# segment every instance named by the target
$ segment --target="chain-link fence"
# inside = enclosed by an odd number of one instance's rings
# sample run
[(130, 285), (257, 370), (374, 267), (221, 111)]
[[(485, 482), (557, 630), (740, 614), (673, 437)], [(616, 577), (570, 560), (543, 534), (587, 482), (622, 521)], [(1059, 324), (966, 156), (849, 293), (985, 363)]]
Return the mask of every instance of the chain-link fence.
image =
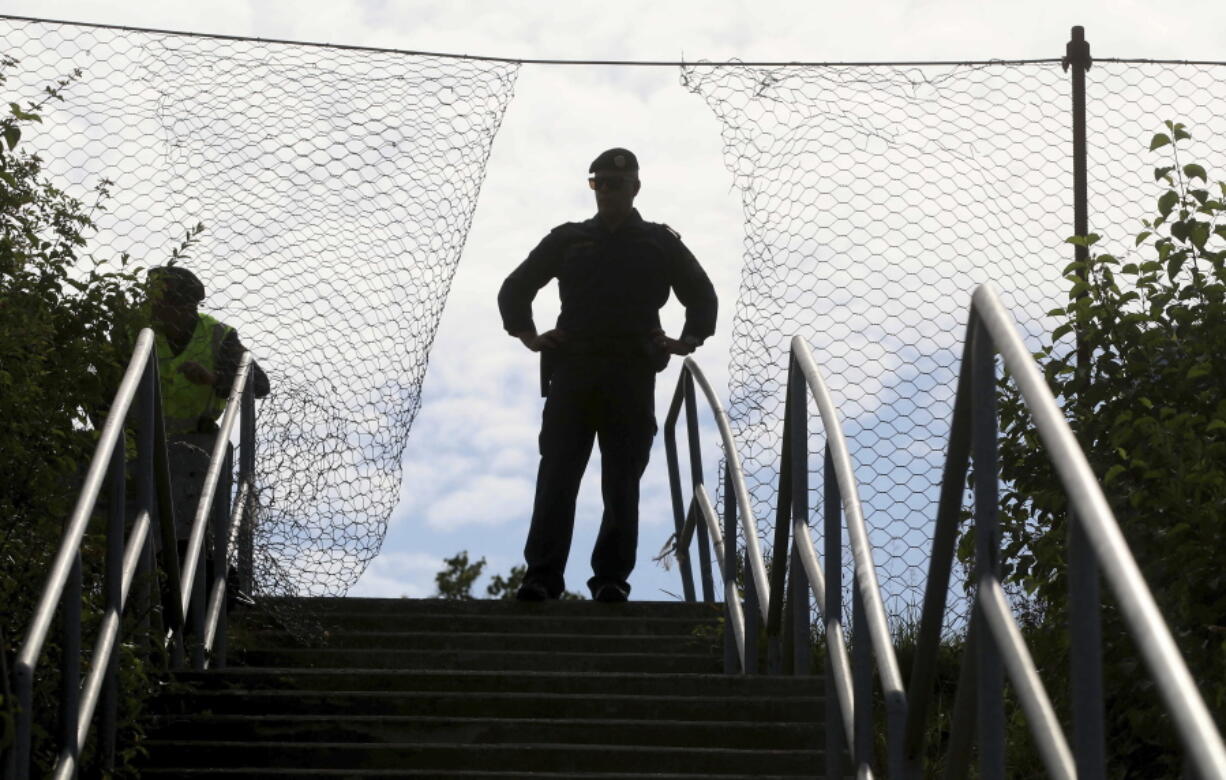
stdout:
[[(44, 131), (34, 138), (55, 177), (85, 192), (105, 176), (115, 183), (90, 243), (96, 255), (128, 253), (141, 265), (162, 263), (190, 224), (206, 225), (189, 263), (209, 288), (205, 308), (235, 326), (271, 377), (273, 391), (261, 408), (259, 579), (264, 593), (343, 593), (378, 551), (400, 481), (400, 457), (418, 405), (429, 349), (476, 204), (490, 147), (513, 91), (519, 63), (159, 33), (2, 19), (6, 51), (20, 61), (8, 84), (10, 98), (22, 102), (79, 67), (83, 75), (45, 109)], [(899, 617), (920, 600), (970, 291), (980, 282), (995, 282), (1034, 346), (1049, 325), (1044, 313), (1063, 302), (1073, 216), (1070, 75), (1054, 60), (949, 65), (688, 65), (681, 68), (684, 87), (704, 98), (723, 124), (725, 160), (744, 201), (745, 245), (742, 284), (732, 323), (731, 412), (764, 535), (773, 514), (788, 339), (798, 332), (810, 340), (844, 418), (890, 611)], [(1226, 65), (1098, 60), (1087, 77), (1090, 228), (1117, 254), (1127, 254), (1158, 189), (1149, 172), (1169, 160), (1169, 148), (1149, 152), (1148, 140), (1168, 118), (1186, 123), (1194, 137), (1182, 153), (1226, 178), (1226, 139), (1216, 135), (1226, 103)]]
[(270, 377), (272, 393), (259, 404), (258, 509), (255, 573), (260, 594), (341, 595), (356, 581), (382, 544), (388, 518), (399, 496), (402, 451), (418, 408), (428, 355), (475, 208), (491, 145), (515, 86), (518, 65), (211, 37), (200, 37), (4, 19), (0, 23), (6, 54), (18, 60), (7, 85), (8, 99), (23, 105), (78, 69), (81, 74), (44, 107), (41, 130), (24, 141), (41, 153), (52, 180), (84, 197), (105, 178), (112, 182), (87, 247), (101, 261), (128, 254), (139, 267), (163, 264), (195, 223), (205, 227), (184, 264), (203, 280), (208, 294), (201, 308), (233, 326)]
[[(769, 539), (775, 503), (789, 338), (806, 336), (840, 408), (855, 465), (888, 610), (896, 619), (918, 616), (971, 291), (980, 282), (995, 283), (1036, 350), (1040, 334), (1051, 332), (1046, 313), (1067, 300), (1063, 269), (1074, 257), (1065, 239), (1074, 233), (1071, 77), (1054, 61), (919, 66), (685, 67), (682, 84), (705, 100), (722, 123), (726, 163), (742, 196), (745, 219), (744, 263), (732, 334), (729, 404), (763, 537)], [(1226, 137), (1218, 134), (1226, 108), (1226, 65), (1098, 61), (1087, 75), (1090, 226), (1116, 254), (1128, 255), (1159, 190), (1150, 171), (1169, 160), (1170, 148), (1149, 152), (1149, 140), (1167, 119), (1185, 122), (1195, 137), (1182, 152), (1226, 179)], [(811, 464), (820, 469), (824, 432), (813, 433)], [(811, 506), (820, 507), (820, 474), (814, 474)], [(820, 512), (814, 513), (813, 532), (820, 545)], [(950, 617), (959, 622), (966, 612), (954, 607)]]

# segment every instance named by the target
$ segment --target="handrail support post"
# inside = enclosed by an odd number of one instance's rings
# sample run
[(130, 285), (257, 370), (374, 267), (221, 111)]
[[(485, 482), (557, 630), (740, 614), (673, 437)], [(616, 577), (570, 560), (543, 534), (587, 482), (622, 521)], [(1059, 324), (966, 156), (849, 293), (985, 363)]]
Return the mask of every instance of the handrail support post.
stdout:
[[(983, 584), (988, 578), (997, 579), (999, 574), (998, 462), (995, 355), (990, 336), (978, 312), (973, 309), (972, 348), (972, 440), (974, 467), (975, 538), (976, 546), (975, 566), (977, 583), (975, 609), (982, 612)], [(989, 639), (980, 643), (977, 667), (978, 685), (978, 729), (980, 736), (980, 776), (984, 778), (1003, 778), (1005, 773), (1004, 733), (1005, 729), (1003, 696), (1004, 672), (999, 647)]]

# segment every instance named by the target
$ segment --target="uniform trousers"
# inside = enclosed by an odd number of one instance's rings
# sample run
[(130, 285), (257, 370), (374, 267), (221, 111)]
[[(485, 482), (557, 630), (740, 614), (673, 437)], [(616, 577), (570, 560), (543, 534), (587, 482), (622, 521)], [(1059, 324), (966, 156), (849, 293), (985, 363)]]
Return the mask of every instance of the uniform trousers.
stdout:
[(572, 541), (577, 494), (595, 440), (601, 451), (601, 478), (604, 512), (591, 560), (593, 575), (587, 582), (593, 594), (607, 582), (628, 588), (627, 579), (635, 565), (638, 531), (639, 482), (647, 464), (655, 432), (655, 368), (642, 356), (579, 355), (559, 355), (550, 375), (539, 440), (540, 459), (531, 524), (525, 550), (527, 569), (524, 582), (541, 584), (555, 598), (565, 589), (564, 573)]

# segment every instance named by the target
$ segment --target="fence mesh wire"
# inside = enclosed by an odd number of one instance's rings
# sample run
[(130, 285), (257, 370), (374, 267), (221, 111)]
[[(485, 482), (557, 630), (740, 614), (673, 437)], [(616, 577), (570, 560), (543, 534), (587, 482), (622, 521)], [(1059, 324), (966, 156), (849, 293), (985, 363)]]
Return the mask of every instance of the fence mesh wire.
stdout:
[[(126, 253), (143, 265), (163, 263), (190, 224), (206, 227), (188, 263), (209, 288), (204, 308), (237, 328), (270, 376), (273, 392), (260, 406), (258, 584), (263, 594), (342, 594), (379, 550), (400, 482), (400, 457), (418, 407), (428, 353), (471, 220), (491, 145), (515, 86), (516, 63), (175, 35), (0, 19), (7, 52), (21, 61), (8, 82), (9, 98), (22, 103), (78, 67), (83, 75), (46, 109), (43, 130), (27, 141), (42, 150), (51, 176), (84, 194), (104, 177), (114, 182), (91, 243), (96, 257)], [(744, 267), (733, 323), (730, 407), (762, 533), (773, 516), (788, 339), (798, 332), (811, 343), (843, 415), (889, 612), (902, 617), (920, 600), (969, 297), (978, 282), (995, 282), (1032, 346), (1049, 326), (1044, 313), (1063, 300), (1072, 221), (1070, 75), (1056, 61), (945, 66), (685, 66), (681, 83), (705, 100), (722, 123), (726, 164), (744, 201)], [(1087, 78), (1091, 230), (1124, 256), (1158, 191), (1150, 172), (1170, 151), (1148, 152), (1148, 139), (1167, 118), (1185, 122), (1195, 135), (1182, 154), (1226, 179), (1226, 139), (1214, 136), (1226, 105), (1226, 65), (1096, 61)]]
[[(704, 100), (722, 123), (725, 162), (744, 201), (745, 235), (741, 286), (732, 325), (729, 406), (763, 539), (769, 539), (774, 515), (789, 341), (797, 333), (808, 340), (840, 409), (855, 467), (888, 612), (896, 619), (918, 616), (971, 291), (981, 282), (995, 283), (1033, 348), (1050, 326), (1046, 313), (1067, 299), (1062, 273), (1073, 254), (1065, 239), (1073, 234), (1071, 76), (1055, 61), (944, 66), (685, 67), (681, 83)], [(1169, 157), (1169, 150), (1147, 151), (1150, 138), (1167, 118), (1187, 123), (1195, 138), (1184, 153), (1226, 179), (1226, 137), (1214, 137), (1226, 108), (1226, 66), (1095, 62), (1087, 77), (1091, 227), (1115, 253), (1127, 255), (1158, 193), (1150, 171)], [(814, 473), (811, 526), (821, 550), (820, 473)], [(814, 422), (811, 465), (820, 470), (824, 434)], [(954, 607), (950, 622), (960, 623), (966, 612)]]
[(514, 89), (516, 64), (118, 30), (0, 19), (6, 53), (20, 61), (7, 84), (8, 99), (25, 105), (49, 85), (79, 69), (82, 75), (44, 109), (42, 127), (25, 141), (43, 155), (50, 178), (83, 198), (103, 177), (114, 182), (88, 246), (98, 260), (127, 253), (138, 266), (163, 264), (192, 224), (206, 227), (185, 264), (204, 281), (208, 294), (201, 308), (234, 327), (270, 377), (272, 393), (258, 405), (258, 514), (255, 543), (257, 592), (268, 595), (342, 595), (378, 552), (399, 493), (402, 451), (419, 405), (428, 354), (475, 208), (491, 145)]

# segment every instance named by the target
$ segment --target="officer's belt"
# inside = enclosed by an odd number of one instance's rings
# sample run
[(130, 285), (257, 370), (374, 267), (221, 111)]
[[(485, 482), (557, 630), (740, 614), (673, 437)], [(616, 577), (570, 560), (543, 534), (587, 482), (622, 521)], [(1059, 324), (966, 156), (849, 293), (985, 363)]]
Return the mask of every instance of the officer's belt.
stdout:
[(605, 337), (578, 337), (570, 336), (562, 343), (557, 351), (561, 355), (585, 355), (619, 357), (632, 356), (647, 356), (649, 341), (644, 335)]
[[(551, 376), (559, 361), (577, 357), (621, 357), (640, 358), (646, 361), (658, 371), (667, 363), (667, 355), (655, 348), (645, 335), (613, 337), (581, 337), (569, 336), (555, 349), (543, 349), (540, 354), (541, 390), (542, 396), (547, 396)], [(653, 349), (659, 356), (653, 356)]]

